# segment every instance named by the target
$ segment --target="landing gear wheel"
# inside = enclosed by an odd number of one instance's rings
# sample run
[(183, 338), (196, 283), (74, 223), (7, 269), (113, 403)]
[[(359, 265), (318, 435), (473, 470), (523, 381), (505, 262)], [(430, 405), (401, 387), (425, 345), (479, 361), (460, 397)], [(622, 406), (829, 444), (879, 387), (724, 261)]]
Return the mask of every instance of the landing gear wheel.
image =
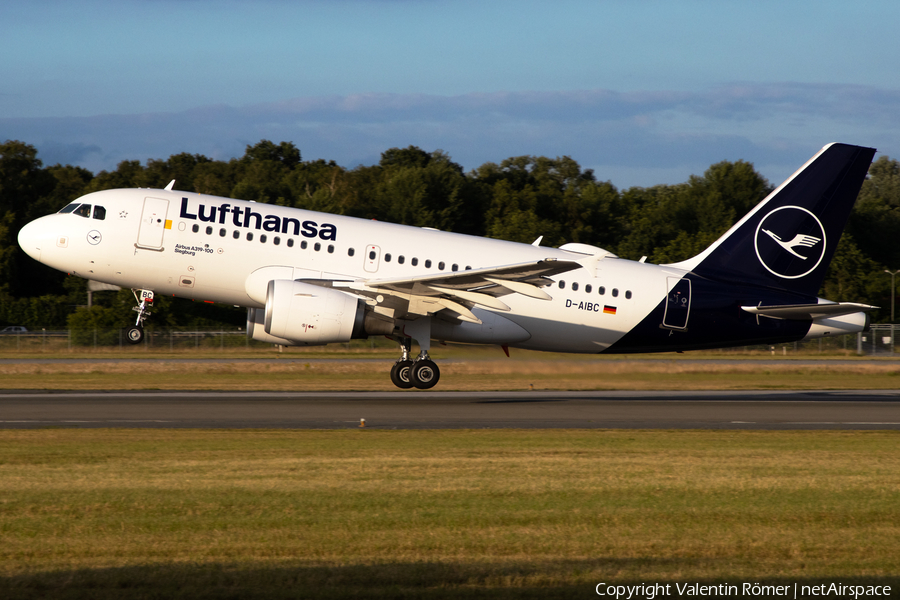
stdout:
[(419, 360), (414, 365), (411, 371), (410, 377), (413, 384), (418, 389), (429, 389), (433, 387), (438, 383), (440, 376), (440, 372), (438, 367), (432, 360)]
[(412, 388), (414, 385), (411, 379), (411, 373), (413, 362), (408, 360), (402, 360), (395, 363), (391, 369), (391, 373), (390, 374), (392, 383), (399, 388), (404, 389)]
[(137, 326), (133, 326), (126, 329), (125, 334), (126, 339), (129, 343), (134, 345), (138, 344), (142, 342), (144, 338), (144, 332), (143, 327)]

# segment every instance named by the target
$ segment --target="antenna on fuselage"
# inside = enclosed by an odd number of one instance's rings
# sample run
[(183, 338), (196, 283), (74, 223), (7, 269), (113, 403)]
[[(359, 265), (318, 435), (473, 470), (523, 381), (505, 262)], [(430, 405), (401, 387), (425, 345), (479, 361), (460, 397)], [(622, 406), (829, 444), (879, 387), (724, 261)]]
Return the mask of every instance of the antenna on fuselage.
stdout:
[(174, 185), (176, 180), (174, 179), (170, 181), (170, 183), (163, 189), (166, 191), (173, 191)]

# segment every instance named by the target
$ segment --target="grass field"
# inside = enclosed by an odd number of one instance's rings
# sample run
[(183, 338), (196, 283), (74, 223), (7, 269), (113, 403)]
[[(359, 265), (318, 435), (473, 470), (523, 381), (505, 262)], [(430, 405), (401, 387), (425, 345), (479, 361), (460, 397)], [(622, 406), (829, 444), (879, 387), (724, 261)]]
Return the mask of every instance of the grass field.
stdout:
[(594, 597), (597, 583), (754, 582), (833, 582), (900, 585), (900, 436), (899, 432), (601, 431), (214, 431), (50, 429), (0, 432), (0, 598), (199, 598), (204, 597), (345, 598), (565, 598)]
[[(624, 390), (647, 389), (684, 390), (773, 389), (900, 389), (900, 361), (842, 358), (840, 363), (824, 360), (808, 364), (780, 356), (773, 357), (767, 353), (654, 355), (636, 360), (630, 358), (562, 355), (513, 350), (513, 358), (506, 358), (498, 348), (479, 349), (453, 347), (436, 349), (433, 353), (443, 372), (437, 390)], [(278, 352), (266, 351), (241, 351), (89, 353), (38, 355), (0, 354), (0, 358), (24, 359), (34, 362), (0, 362), (0, 389), (140, 390), (266, 390), (270, 391), (361, 390), (395, 390), (387, 375), (397, 352), (383, 349), (346, 351), (338, 348)], [(211, 359), (216, 362), (178, 362), (185, 358)], [(716, 362), (722, 358), (740, 358), (743, 362)], [(817, 355), (795, 355), (795, 358), (814, 359)], [(60, 360), (48, 363), (37, 360), (48, 357)], [(77, 362), (77, 358), (91, 358), (94, 362)], [(129, 360), (150, 357), (151, 361)]]
[[(655, 390), (816, 389), (900, 389), (900, 365), (889, 363), (822, 364), (818, 365), (688, 364), (675, 361), (634, 362), (628, 361), (580, 361), (477, 360), (441, 363), (441, 380), (436, 389), (440, 391), (467, 390)], [(275, 391), (362, 390), (396, 390), (387, 376), (392, 361), (364, 362), (360, 361), (291, 363), (286, 361), (264, 362), (179, 363), (162, 359), (149, 363), (122, 362), (108, 363), (0, 364), (0, 389), (137, 390), (260, 390)]]

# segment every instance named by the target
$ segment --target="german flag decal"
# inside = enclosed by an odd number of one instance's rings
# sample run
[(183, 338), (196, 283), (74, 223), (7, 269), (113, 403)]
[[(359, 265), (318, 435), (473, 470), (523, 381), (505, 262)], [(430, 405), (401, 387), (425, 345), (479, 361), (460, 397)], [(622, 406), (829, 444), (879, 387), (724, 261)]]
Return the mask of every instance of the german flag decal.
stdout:
[(603, 313), (606, 314), (610, 314), (615, 315), (617, 310), (616, 307), (612, 306), (605, 305), (603, 309)]

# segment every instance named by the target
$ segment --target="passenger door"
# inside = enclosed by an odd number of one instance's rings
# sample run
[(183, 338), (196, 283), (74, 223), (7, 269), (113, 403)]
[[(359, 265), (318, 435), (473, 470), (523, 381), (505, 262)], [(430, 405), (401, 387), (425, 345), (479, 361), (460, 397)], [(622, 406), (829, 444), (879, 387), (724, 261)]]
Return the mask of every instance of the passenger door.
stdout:
[(168, 200), (148, 197), (146, 197), (144, 203), (136, 247), (150, 250), (163, 251), (163, 238), (167, 223), (166, 219), (168, 207)]
[[(670, 329), (685, 330), (688, 322), (691, 300), (691, 282), (687, 279), (680, 279), (669, 277), (667, 280), (668, 285), (672, 286), (668, 293), (663, 320), (662, 327)], [(673, 287), (672, 280), (677, 280)]]

